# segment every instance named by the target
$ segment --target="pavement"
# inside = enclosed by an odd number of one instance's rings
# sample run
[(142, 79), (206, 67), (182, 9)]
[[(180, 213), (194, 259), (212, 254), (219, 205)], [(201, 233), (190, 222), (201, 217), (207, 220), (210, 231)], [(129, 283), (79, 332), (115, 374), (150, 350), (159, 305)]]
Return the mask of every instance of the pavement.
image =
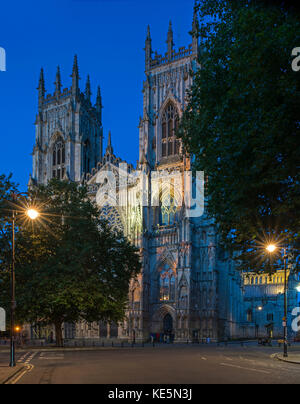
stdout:
[(12, 368), (2, 363), (1, 365), (0, 363), (0, 385), (2, 384), (6, 384), (10, 383), (10, 381), (14, 380), (18, 375), (22, 373), (22, 371), (25, 371), (26, 367), (24, 364), (17, 364), (17, 366)]
[(276, 354), (275, 357), (277, 359), (284, 362), (300, 365), (300, 352), (299, 354), (295, 353), (290, 353), (287, 358), (282, 354)]
[[(254, 344), (219, 346), (213, 345), (167, 345), (138, 347), (89, 349), (39, 349), (17, 352), (18, 365), (24, 367), (19, 372), (9, 383), (14, 384), (96, 384), (109, 385), (152, 384), (156, 385), (187, 384), (197, 385), (208, 384), (299, 384), (300, 378), (300, 362), (296, 364), (279, 360), (280, 355), (278, 347), (262, 347)], [(290, 347), (290, 360), (300, 357), (300, 347)], [(5, 366), (9, 356), (7, 352), (0, 350), (0, 367)]]

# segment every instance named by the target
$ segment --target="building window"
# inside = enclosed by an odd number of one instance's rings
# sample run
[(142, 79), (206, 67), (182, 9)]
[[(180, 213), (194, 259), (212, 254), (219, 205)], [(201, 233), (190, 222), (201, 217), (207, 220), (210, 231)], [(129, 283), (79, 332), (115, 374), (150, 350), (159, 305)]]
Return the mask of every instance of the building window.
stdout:
[(84, 173), (86, 173), (86, 174), (91, 172), (91, 168), (90, 153), (90, 144), (89, 140), (87, 140), (84, 145), (84, 161), (83, 163)]
[(249, 309), (247, 312), (247, 322), (252, 322), (253, 320), (253, 314), (252, 310)]
[(64, 178), (65, 172), (65, 145), (62, 139), (60, 137), (56, 142), (53, 148), (52, 165), (52, 177), (61, 180)]
[(166, 264), (162, 270), (161, 269), (160, 276), (160, 301), (174, 301), (175, 299), (175, 274), (173, 270), (167, 265)]
[(179, 154), (180, 148), (180, 140), (177, 138), (176, 133), (178, 129), (179, 125), (179, 116), (178, 112), (173, 103), (169, 103), (164, 112), (162, 118), (162, 157), (167, 157)]
[(274, 319), (274, 315), (272, 314), (268, 314), (267, 317), (267, 321), (272, 322), (273, 322)]
[(181, 203), (178, 197), (177, 198), (178, 195), (175, 196), (175, 188), (173, 183), (171, 186), (171, 194), (168, 189), (166, 192), (162, 192), (161, 196), (160, 197), (160, 225), (165, 226), (172, 226), (178, 221), (179, 217)]

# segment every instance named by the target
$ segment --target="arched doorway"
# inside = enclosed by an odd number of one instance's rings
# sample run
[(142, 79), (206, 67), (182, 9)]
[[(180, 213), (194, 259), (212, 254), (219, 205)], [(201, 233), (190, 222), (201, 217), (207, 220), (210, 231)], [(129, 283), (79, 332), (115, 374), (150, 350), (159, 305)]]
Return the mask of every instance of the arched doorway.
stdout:
[(171, 335), (173, 332), (173, 319), (171, 315), (169, 314), (168, 314), (164, 317), (163, 322), (164, 335), (165, 334)]

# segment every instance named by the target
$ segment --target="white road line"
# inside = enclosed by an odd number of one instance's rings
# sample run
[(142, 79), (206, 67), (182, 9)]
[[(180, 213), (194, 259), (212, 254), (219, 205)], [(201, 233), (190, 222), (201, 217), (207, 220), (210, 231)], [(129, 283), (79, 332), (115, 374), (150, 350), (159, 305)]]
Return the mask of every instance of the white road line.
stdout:
[(35, 353), (32, 353), (30, 357), (26, 359), (28, 360), (25, 361), (25, 363), (27, 366), (33, 359), (37, 354), (37, 352), (33, 352)]
[(222, 366), (232, 367), (233, 368), (244, 370), (256, 372), (259, 373), (270, 374), (272, 373), (262, 370), (261, 370), (250, 368), (243, 367), (236, 365), (229, 364), (223, 363), (219, 364)]
[(48, 356), (45, 356), (45, 353), (41, 353), (39, 359), (40, 360), (62, 360), (66, 357), (65, 356), (64, 354), (55, 353), (51, 354), (53, 353), (48, 353)]

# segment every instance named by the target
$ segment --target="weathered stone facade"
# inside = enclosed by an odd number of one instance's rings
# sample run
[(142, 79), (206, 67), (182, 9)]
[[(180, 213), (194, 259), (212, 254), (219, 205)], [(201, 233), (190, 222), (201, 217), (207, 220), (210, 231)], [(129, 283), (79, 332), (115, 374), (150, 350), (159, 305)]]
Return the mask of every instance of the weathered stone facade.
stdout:
[[(143, 113), (139, 125), (139, 161), (136, 169), (114, 155), (110, 133), (106, 153), (102, 153), (103, 130), (102, 125), (102, 100), (99, 88), (96, 105), (92, 107), (90, 82), (88, 77), (85, 94), (81, 93), (78, 85), (79, 75), (77, 61), (75, 57), (72, 78), (72, 87), (61, 92), (60, 74), (58, 69), (55, 86), (55, 94), (45, 97), (45, 85), (42, 71), (39, 86), (39, 110), (36, 123), (36, 143), (33, 153), (33, 183), (45, 183), (54, 176), (88, 184), (90, 197), (102, 206), (102, 213), (110, 222), (112, 226), (122, 230), (139, 249), (143, 265), (141, 276), (131, 281), (127, 319), (122, 325), (92, 324), (65, 325), (65, 337), (70, 338), (116, 338), (141, 341), (167, 333), (177, 342), (206, 339), (216, 340), (255, 336), (267, 333), (264, 315), (267, 309), (269, 323), (276, 321), (273, 332), (280, 333), (280, 308), (283, 288), (273, 290), (271, 298), (266, 291), (256, 290), (235, 270), (234, 263), (226, 252), (220, 249), (216, 223), (207, 217), (206, 212), (198, 217), (188, 217), (185, 193), (188, 187), (184, 173), (191, 169), (191, 158), (184, 153), (180, 142), (174, 134), (187, 102), (187, 91), (192, 85), (194, 72), (199, 68), (197, 60), (199, 49), (197, 36), (193, 34), (191, 46), (174, 50), (172, 27), (170, 23), (167, 39), (167, 53), (163, 56), (153, 53), (151, 35), (148, 27), (145, 49), (145, 69), (146, 79), (143, 85)], [(171, 186), (162, 185), (156, 195), (153, 189), (153, 175), (160, 172), (167, 172)], [(143, 206), (142, 197), (152, 192), (158, 202), (157, 206)], [(172, 178), (174, 173), (178, 173), (183, 186), (178, 188)], [(272, 318), (272, 308), (267, 306), (273, 298), (279, 301)], [(115, 180), (116, 193), (110, 191), (106, 185)], [(255, 319), (249, 314), (261, 306), (261, 313)], [(291, 307), (297, 303), (294, 293), (290, 302)], [(105, 202), (101, 198), (103, 189), (107, 191)], [(193, 32), (198, 24), (194, 15)], [(171, 198), (172, 203), (164, 203)]]

